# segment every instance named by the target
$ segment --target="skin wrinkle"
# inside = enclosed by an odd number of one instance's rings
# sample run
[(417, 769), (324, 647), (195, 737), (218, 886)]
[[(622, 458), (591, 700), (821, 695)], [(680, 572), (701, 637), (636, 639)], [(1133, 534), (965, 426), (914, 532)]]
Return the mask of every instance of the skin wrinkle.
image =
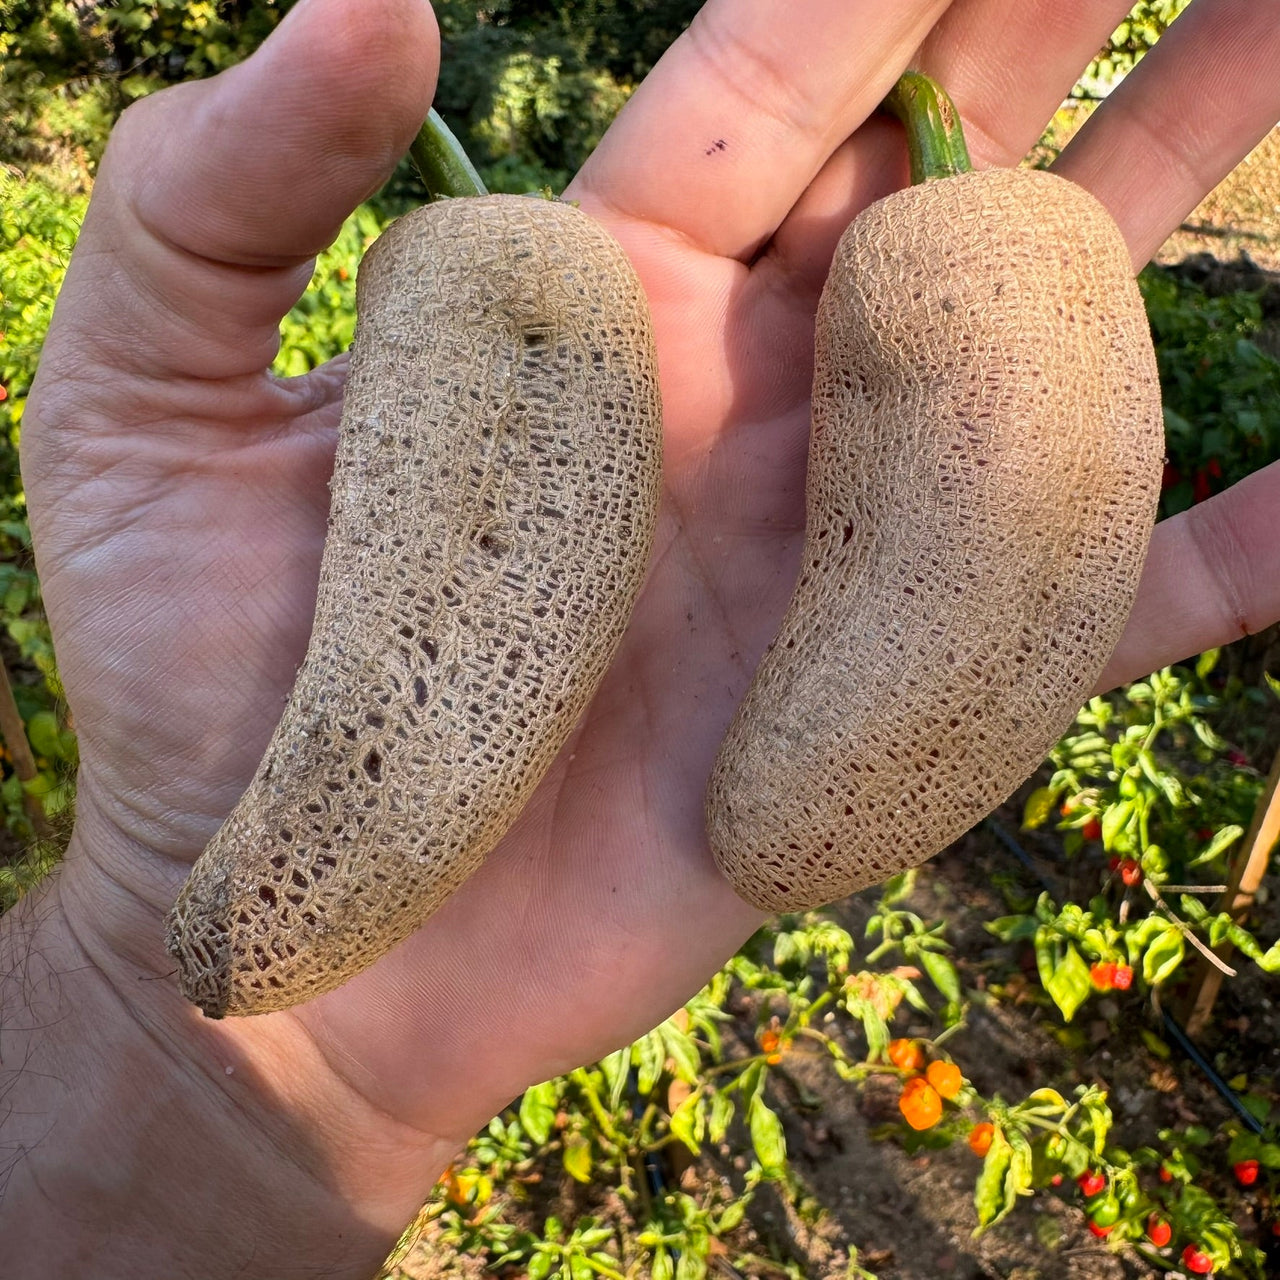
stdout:
[[(126, 298), (150, 304), (151, 316), (143, 309), (141, 325), (126, 326), (150, 335), (150, 342), (111, 342), (109, 364), (141, 373), (177, 370), (178, 361), (163, 354), (172, 350), (189, 357), (188, 343), (199, 351), (221, 344), (228, 354), (243, 349), (243, 369), (225, 370), (214, 378), (258, 375), (271, 364), (279, 350), (280, 338), (278, 315), (301, 296), (314, 271), (311, 267), (303, 279), (297, 268), (279, 268), (282, 277), (296, 271), (302, 283), (280, 289), (277, 301), (243, 299), (239, 306), (233, 305), (237, 291), (226, 289), (225, 272), (241, 273), (247, 269), (220, 266), (216, 259), (201, 258), (169, 244), (143, 227), (146, 239), (141, 245), (130, 235), (134, 220), (123, 220), (121, 240), (114, 242), (107, 260), (119, 290)], [(174, 262), (157, 268), (144, 250), (148, 243)], [(194, 269), (196, 282), (179, 287), (175, 265)], [(203, 305), (195, 313), (179, 302), (183, 297), (200, 296)], [(261, 330), (259, 339), (251, 349), (245, 348), (246, 330)], [(220, 281), (206, 288), (198, 277), (214, 272)], [(226, 331), (221, 339), (209, 327), (215, 316)], [(247, 313), (258, 312), (275, 318), (256, 320)], [(270, 270), (261, 273), (264, 278), (277, 272)], [(175, 340), (174, 329), (182, 336)]]

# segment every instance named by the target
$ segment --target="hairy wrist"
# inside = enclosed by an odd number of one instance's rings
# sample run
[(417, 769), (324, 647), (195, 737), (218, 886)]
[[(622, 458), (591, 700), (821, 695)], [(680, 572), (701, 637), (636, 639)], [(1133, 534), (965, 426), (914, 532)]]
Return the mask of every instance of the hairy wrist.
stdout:
[(0, 1229), (9, 1280), (72, 1274), (87, 1280), (148, 1275), (218, 1277), (371, 1277), (452, 1153), (452, 1145), (379, 1115), (332, 1072), (300, 1023), (287, 1015), (232, 1024), (207, 1022), (178, 998), (174, 985), (118, 961), (112, 945), (67, 901), (86, 892), (75, 857), (52, 882), (0, 919)]

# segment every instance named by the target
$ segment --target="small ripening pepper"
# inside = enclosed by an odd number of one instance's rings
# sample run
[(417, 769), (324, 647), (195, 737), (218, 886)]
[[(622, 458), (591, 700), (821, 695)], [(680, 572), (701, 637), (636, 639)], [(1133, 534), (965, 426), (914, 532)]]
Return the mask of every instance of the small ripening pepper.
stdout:
[(1251, 1186), (1256, 1183), (1259, 1175), (1259, 1161), (1255, 1159), (1246, 1159), (1238, 1162), (1233, 1166), (1234, 1175), (1241, 1186)]
[(1196, 1275), (1211, 1275), (1213, 1267), (1211, 1258), (1200, 1250), (1194, 1242), (1186, 1246), (1181, 1254), (1182, 1265), (1189, 1271)]
[(1105, 962), (1098, 962), (1090, 967), (1090, 980), (1093, 987), (1100, 991), (1109, 991), (1113, 988), (1116, 967), (1113, 963)]
[(1131, 987), (1134, 975), (1133, 970), (1130, 966), (1123, 964), (1116, 964), (1112, 979), (1112, 986), (1118, 990), (1127, 990)]
[(928, 1081), (921, 1077), (915, 1077), (907, 1082), (899, 1098), (899, 1108), (907, 1123), (915, 1130), (926, 1130), (938, 1123), (942, 1115), (942, 1101), (938, 1093)]
[(981, 1122), (971, 1129), (967, 1139), (968, 1145), (976, 1156), (985, 1157), (992, 1144), (994, 1133), (994, 1126), (988, 1122)]
[(1087, 1197), (1092, 1197), (1102, 1192), (1107, 1184), (1106, 1176), (1100, 1172), (1092, 1170), (1087, 1170), (1077, 1178), (1077, 1183), (1083, 1195)]
[(961, 1089), (963, 1078), (959, 1068), (952, 1063), (935, 1061), (929, 1064), (926, 1073), (926, 1078), (942, 1098), (950, 1100), (955, 1098)]
[(920, 1045), (914, 1040), (901, 1038), (890, 1041), (887, 1052), (888, 1059), (893, 1065), (904, 1071), (918, 1071), (924, 1066), (924, 1053)]
[(1163, 1248), (1169, 1243), (1172, 1235), (1172, 1229), (1169, 1223), (1152, 1214), (1147, 1221), (1146, 1233), (1149, 1241), (1158, 1248)]
[(1099, 1197), (1095, 1202), (1087, 1206), (1091, 1222), (1101, 1227), (1111, 1228), (1118, 1220), (1121, 1213), (1120, 1205), (1115, 1195), (1109, 1193)]

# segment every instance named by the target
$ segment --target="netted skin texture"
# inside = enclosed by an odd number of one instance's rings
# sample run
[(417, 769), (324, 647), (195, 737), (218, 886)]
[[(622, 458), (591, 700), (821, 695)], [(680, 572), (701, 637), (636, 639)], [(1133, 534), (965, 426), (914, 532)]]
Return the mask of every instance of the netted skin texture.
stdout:
[(371, 247), (360, 268), (353, 344), (312, 637), (286, 708), (248, 790), (199, 858), (168, 919), (167, 946), (179, 964), (181, 991), (211, 1017), (287, 1008), (341, 985), (419, 927), (473, 872), (517, 816), (570, 734), (616, 650), (647, 570), (661, 481), (661, 416), (656, 357), (644, 292), (622, 249), (593, 219), (570, 205), (528, 197), (495, 196), (431, 204), (401, 218)]
[(1159, 387), (1149, 329), (1122, 235), (1104, 208), (1083, 189), (1043, 171), (1001, 170), (965, 174), (901, 191), (866, 209), (839, 244), (817, 317), (805, 543), (800, 576), (786, 615), (725, 738), (708, 788), (707, 829), (718, 864), (741, 896), (764, 910), (800, 910), (827, 903), (928, 859), (966, 831), (1031, 776), (1089, 696), (1132, 607), (1155, 516), (1164, 450)]

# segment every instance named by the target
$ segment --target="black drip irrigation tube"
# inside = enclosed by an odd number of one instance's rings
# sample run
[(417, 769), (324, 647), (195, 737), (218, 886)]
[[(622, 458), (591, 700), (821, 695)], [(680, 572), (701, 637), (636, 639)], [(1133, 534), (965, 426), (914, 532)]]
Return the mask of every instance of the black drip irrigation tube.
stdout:
[[(643, 1153), (642, 1164), (650, 1195), (656, 1199), (665, 1195), (668, 1185), (659, 1154), (651, 1151)], [(638, 1119), (644, 1110), (644, 1101), (638, 1087), (638, 1072), (634, 1066), (628, 1070), (628, 1091), (631, 1101), (633, 1119)], [(732, 1280), (747, 1280), (743, 1273), (722, 1258), (715, 1260), (717, 1269)], [(670, 1252), (678, 1263), (682, 1251), (671, 1246)]]
[[(1237, 1094), (1207, 1060), (1178, 1021), (1154, 999), (1153, 1003), (1169, 1037), (1192, 1063), (1197, 1066), (1214, 1089), (1246, 1127), (1256, 1135), (1264, 1133), (1262, 1123), (1248, 1111)], [(1054, 888), (1046, 879), (1017, 838), (993, 818), (987, 817), (980, 825), (988, 831), (1012, 854), (1028, 873), (1048, 892), (1054, 892)]]

